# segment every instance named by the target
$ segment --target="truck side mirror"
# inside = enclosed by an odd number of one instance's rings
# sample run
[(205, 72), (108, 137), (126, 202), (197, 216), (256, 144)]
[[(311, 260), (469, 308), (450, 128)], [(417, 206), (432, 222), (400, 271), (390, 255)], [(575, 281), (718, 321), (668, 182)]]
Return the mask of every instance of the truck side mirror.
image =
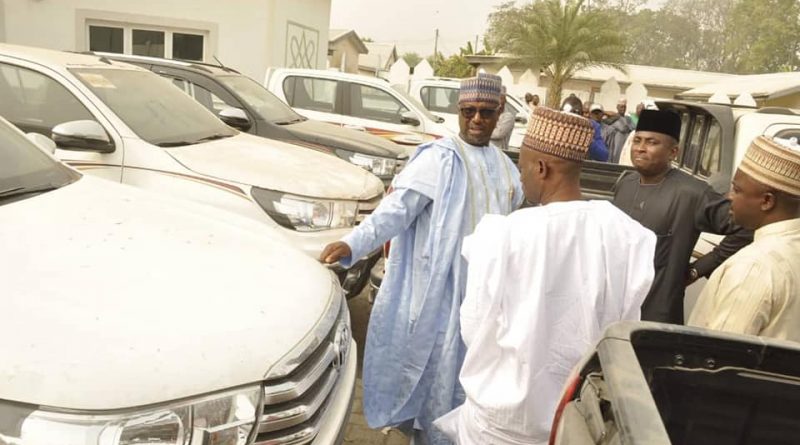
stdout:
[(114, 145), (102, 126), (97, 122), (93, 120), (78, 120), (63, 123), (56, 126), (52, 129), (52, 139), (57, 147), (65, 150), (82, 151), (89, 151), (103, 153), (112, 153), (115, 149)]
[(401, 114), (401, 123), (404, 124), (414, 126), (420, 126), (421, 122), (417, 116), (411, 111), (406, 111)]
[(241, 131), (246, 132), (252, 127), (252, 123), (243, 109), (233, 107), (229, 107), (219, 111), (218, 117), (226, 124)]

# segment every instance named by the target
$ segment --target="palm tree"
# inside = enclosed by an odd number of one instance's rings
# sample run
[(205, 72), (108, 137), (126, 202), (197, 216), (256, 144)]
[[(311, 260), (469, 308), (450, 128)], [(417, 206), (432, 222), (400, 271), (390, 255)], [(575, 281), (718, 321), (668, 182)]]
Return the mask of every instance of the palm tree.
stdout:
[(608, 66), (624, 70), (620, 62), (624, 54), (623, 36), (613, 18), (608, 11), (588, 8), (584, 4), (586, 0), (537, 0), (520, 8), (508, 3), (500, 7), (490, 18), (490, 27), (486, 38), (497, 50), (509, 52), (530, 66), (540, 66), (551, 79), (545, 105), (556, 108), (560, 105), (563, 86), (580, 69), (595, 66)]

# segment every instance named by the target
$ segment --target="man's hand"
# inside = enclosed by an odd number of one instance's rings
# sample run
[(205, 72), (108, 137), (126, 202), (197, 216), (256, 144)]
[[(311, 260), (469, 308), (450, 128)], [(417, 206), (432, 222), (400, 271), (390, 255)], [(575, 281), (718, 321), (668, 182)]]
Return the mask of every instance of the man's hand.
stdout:
[(686, 287), (690, 286), (700, 278), (698, 271), (692, 266), (691, 266), (687, 274), (685, 286)]
[(325, 264), (331, 264), (335, 263), (341, 259), (351, 256), (352, 252), (350, 247), (345, 242), (337, 241), (326, 246), (320, 256), (319, 261)]

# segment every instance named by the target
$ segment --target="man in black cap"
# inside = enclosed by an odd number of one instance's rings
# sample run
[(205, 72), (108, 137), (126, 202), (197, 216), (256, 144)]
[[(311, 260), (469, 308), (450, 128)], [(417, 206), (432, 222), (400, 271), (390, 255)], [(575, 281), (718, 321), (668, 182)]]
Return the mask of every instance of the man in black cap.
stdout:
[[(681, 121), (677, 113), (665, 110), (644, 110), (641, 114), (632, 142), (631, 159), (636, 171), (622, 176), (615, 188), (614, 204), (644, 226), (655, 232), (657, 239), (655, 258), (655, 278), (651, 289), (642, 307), (642, 320), (684, 324), (683, 302), (686, 286), (701, 277), (707, 277), (726, 259), (752, 241), (752, 233), (733, 224), (730, 217), (730, 202), (706, 183), (678, 169), (672, 168), (671, 162), (678, 155)], [(727, 235), (713, 251), (690, 265), (691, 255), (701, 232)]]

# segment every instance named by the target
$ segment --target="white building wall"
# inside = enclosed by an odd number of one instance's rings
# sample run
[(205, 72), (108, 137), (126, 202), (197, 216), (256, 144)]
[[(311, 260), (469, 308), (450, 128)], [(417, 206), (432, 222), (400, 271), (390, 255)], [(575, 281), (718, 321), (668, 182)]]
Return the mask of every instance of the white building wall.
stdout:
[[(267, 39), (271, 44), (271, 54), (269, 66), (282, 67), (299, 67), (321, 69), (325, 69), (327, 65), (331, 0), (269, 0), (273, 26), (268, 31)], [(265, 70), (259, 73), (260, 78), (264, 78)]]
[(315, 68), (324, 68), (327, 56), (328, 24), (330, 13), (330, 0), (139, 0), (133, 1), (111, 0), (0, 0), (0, 40), (8, 43), (74, 51), (88, 50), (88, 23), (129, 26), (200, 33), (206, 36), (204, 60), (213, 64), (215, 55), (225, 64), (257, 79), (262, 79), (269, 66), (286, 66), (289, 28), (302, 29), (308, 35), (317, 35), (312, 59)]

